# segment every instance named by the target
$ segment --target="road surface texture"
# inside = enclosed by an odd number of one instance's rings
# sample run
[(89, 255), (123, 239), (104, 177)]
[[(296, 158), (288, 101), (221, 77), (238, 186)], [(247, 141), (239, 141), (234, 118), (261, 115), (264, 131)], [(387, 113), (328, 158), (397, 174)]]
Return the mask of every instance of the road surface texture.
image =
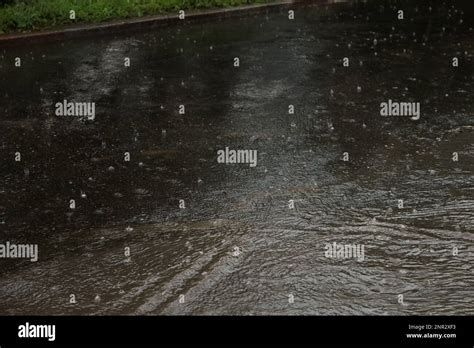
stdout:
[[(101, 314), (368, 315), (474, 314), (473, 271), (474, 212), (473, 75), (474, 33), (472, 19), (452, 2), (418, 5), (401, 2), (357, 3), (295, 7), (293, 20), (287, 10), (203, 23), (185, 23), (146, 32), (78, 39), (61, 42), (0, 47), (0, 120), (1, 132), (0, 243), (38, 244), (38, 262), (18, 258), (0, 259), (0, 314)], [(381, 103), (389, 101), (419, 103), (419, 117), (381, 116)], [(58, 116), (56, 104), (64, 101), (96, 103), (94, 117)], [(218, 153), (227, 149), (258, 153), (255, 163), (219, 163)], [(339, 246), (354, 246), (353, 253), (328, 253)]]

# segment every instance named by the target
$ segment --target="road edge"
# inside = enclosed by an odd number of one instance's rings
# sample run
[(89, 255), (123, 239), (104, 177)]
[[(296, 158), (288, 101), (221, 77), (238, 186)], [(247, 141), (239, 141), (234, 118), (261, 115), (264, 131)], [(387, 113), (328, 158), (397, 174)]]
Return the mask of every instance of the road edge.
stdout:
[(183, 22), (187, 23), (229, 18), (241, 17), (251, 14), (262, 12), (268, 12), (299, 4), (307, 3), (328, 3), (331, 1), (285, 0), (280, 0), (275, 2), (264, 4), (257, 4), (215, 9), (197, 10), (192, 10), (185, 14), (185, 19), (182, 20), (178, 18), (178, 12), (175, 14), (155, 15), (140, 18), (110, 21), (98, 24), (85, 24), (74, 26), (70, 26), (58, 29), (24, 33), (19, 33), (0, 35), (0, 44), (11, 44), (36, 43), (48, 41), (58, 41), (66, 39), (90, 36), (91, 35), (99, 35), (114, 34), (126, 31), (135, 31), (167, 26)]

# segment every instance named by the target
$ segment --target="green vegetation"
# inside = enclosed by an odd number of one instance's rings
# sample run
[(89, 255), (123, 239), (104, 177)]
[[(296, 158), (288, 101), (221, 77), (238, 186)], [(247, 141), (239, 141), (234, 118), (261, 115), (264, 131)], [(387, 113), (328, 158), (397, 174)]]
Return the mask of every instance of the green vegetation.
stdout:
[[(226, 7), (246, 4), (271, 2), (271, 0), (0, 0), (0, 33), (20, 32), (37, 30), (69, 25), (73, 23), (95, 23), (114, 19), (135, 18), (153, 14), (176, 13), (180, 8), (184, 10), (219, 7)], [(75, 11), (75, 19), (70, 19), (70, 11)]]

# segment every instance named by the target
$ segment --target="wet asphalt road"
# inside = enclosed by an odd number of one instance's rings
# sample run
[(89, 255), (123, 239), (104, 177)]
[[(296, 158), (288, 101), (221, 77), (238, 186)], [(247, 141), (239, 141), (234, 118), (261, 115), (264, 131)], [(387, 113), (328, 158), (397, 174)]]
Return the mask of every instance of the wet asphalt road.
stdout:
[[(289, 20), (286, 11), (212, 22), (187, 24), (130, 35), (106, 36), (30, 46), (0, 47), (0, 117), (1, 133), (0, 242), (38, 243), (39, 262), (0, 259), (0, 314), (474, 314), (473, 271), (474, 194), (473, 95), (474, 25), (461, 9), (440, 3), (430, 9), (401, 2), (397, 5), (343, 4), (295, 8), (295, 20)], [(380, 117), (380, 103), (390, 99), (421, 103), (421, 118)], [(96, 102), (96, 119), (56, 116), (54, 105), (63, 100)], [(217, 163), (217, 151), (224, 148), (258, 150), (258, 166)], [(326, 258), (326, 243), (364, 244), (365, 260)], [(405, 20), (397, 20), (396, 9), (404, 8)], [(14, 57), (22, 57), (22, 68), (14, 67)], [(452, 57), (459, 57), (459, 67), (452, 67)], [(350, 67), (343, 67), (343, 57), (350, 58)], [(124, 67), (124, 57), (130, 57), (131, 67)], [(234, 67), (234, 57), (240, 58), (240, 67)], [(15, 162), (15, 152), (21, 152), (21, 161)], [(130, 162), (124, 161), (124, 152), (130, 152)], [(75, 199), (76, 209), (70, 209), (70, 200)], [(73, 293), (78, 303), (69, 303)], [(397, 302), (401, 293), (405, 304)], [(460, 160), (451, 159), (456, 151)]]

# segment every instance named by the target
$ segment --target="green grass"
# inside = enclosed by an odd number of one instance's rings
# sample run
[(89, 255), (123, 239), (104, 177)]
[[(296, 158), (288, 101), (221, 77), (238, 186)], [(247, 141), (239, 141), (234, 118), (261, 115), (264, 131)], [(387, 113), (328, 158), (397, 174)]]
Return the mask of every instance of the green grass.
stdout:
[[(0, 29), (0, 33), (6, 33), (32, 31), (63, 26), (76, 23), (96, 23), (115, 19), (136, 18), (148, 15), (166, 13), (175, 13), (179, 10), (184, 10), (219, 7), (227, 7), (252, 3), (261, 3), (272, 2), (272, 0), (11, 0), (0, 0)], [(76, 20), (70, 20), (70, 10), (75, 10)], [(8, 4), (1, 5), (4, 1)]]

